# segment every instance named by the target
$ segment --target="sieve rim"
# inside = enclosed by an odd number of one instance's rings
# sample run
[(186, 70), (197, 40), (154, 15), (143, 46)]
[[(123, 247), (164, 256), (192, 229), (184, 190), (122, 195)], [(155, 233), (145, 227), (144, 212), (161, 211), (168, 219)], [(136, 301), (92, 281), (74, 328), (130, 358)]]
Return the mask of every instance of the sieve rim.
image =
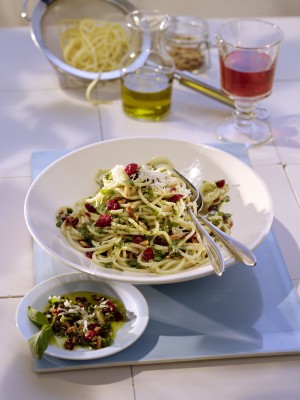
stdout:
[[(91, 72), (78, 69), (71, 66), (55, 55), (49, 50), (43, 38), (41, 27), (41, 23), (44, 16), (48, 10), (48, 6), (53, 3), (53, 1), (47, 2), (39, 1), (36, 5), (32, 12), (31, 21), (31, 37), (37, 48), (39, 48), (51, 64), (61, 72), (66, 73), (75, 77), (78, 78), (90, 81), (97, 79), (104, 81), (117, 79), (121, 77), (121, 69), (105, 72)], [(124, 16), (133, 11), (137, 9), (133, 4), (126, 0), (105, 0), (114, 5), (124, 12)]]

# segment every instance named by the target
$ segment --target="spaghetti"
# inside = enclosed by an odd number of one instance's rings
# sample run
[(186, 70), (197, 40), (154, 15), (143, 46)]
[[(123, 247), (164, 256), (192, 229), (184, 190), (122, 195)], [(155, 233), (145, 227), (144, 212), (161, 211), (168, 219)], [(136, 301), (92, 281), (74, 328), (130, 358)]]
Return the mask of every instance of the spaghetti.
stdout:
[[(58, 210), (56, 218), (58, 226), (63, 234), (74, 248), (84, 253), (101, 267), (114, 268), (123, 271), (132, 271), (144, 273), (171, 274), (195, 266), (203, 265), (208, 259), (205, 248), (198, 232), (187, 211), (187, 207), (192, 207), (196, 213), (196, 204), (190, 201), (190, 191), (182, 180), (166, 165), (155, 166), (150, 164), (142, 165), (133, 163), (126, 166), (118, 165), (111, 170), (100, 171), (95, 178), (100, 187), (95, 195), (78, 201), (73, 207), (63, 207)], [(222, 180), (216, 182), (204, 182), (202, 187), (207, 215), (210, 220), (221, 229), (229, 233), (232, 222), (230, 214), (219, 211), (223, 202), (229, 201), (228, 193), (228, 185)]]
[(119, 23), (109, 22), (98, 22), (92, 19), (84, 18), (82, 19), (67, 19), (60, 21), (59, 28), (60, 46), (62, 50), (65, 62), (75, 68), (92, 72), (105, 72), (119, 69), (121, 60), (128, 48), (128, 41), (126, 31)]

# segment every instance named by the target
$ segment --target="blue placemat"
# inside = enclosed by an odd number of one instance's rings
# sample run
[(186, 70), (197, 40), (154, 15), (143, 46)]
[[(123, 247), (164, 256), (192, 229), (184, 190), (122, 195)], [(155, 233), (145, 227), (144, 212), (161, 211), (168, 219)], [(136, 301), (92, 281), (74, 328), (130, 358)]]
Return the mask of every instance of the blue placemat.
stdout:
[[(272, 231), (255, 252), (258, 262), (256, 267), (252, 268), (237, 264), (229, 268), (221, 279), (214, 275), (188, 282), (167, 285), (137, 286), (148, 302), (150, 311), (149, 325), (140, 339), (127, 349), (104, 359), (81, 361), (64, 360), (46, 356), (40, 361), (34, 359), (34, 368), (36, 372), (44, 372), (126, 365), (209, 359), (246, 356), (259, 356), (275, 354), (300, 353), (300, 301), (290, 279), (283, 259)], [(55, 275), (74, 271), (51, 258), (38, 245), (34, 243), (34, 275), (36, 284)], [(60, 151), (57, 152), (42, 152), (33, 154), (32, 163), (32, 177), (36, 177), (45, 167), (65, 153)], [(239, 144), (221, 144), (217, 147), (230, 153), (249, 164), (246, 149)]]

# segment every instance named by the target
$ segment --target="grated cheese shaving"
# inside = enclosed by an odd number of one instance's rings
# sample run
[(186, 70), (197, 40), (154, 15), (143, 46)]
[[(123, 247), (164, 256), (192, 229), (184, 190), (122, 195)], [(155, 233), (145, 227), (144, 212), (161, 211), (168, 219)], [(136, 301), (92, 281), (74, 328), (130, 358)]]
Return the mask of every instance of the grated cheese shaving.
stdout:
[(150, 170), (148, 166), (142, 165), (139, 170), (139, 176), (138, 181), (144, 181), (151, 182), (151, 186), (169, 186), (169, 184), (172, 180), (171, 177), (166, 174), (159, 171), (154, 170)]

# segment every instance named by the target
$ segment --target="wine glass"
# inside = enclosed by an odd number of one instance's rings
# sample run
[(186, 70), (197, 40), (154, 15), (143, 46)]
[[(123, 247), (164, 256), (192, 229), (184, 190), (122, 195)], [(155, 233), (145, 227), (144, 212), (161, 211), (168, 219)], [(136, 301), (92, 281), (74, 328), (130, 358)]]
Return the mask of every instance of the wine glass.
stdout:
[(256, 118), (255, 114), (256, 102), (270, 95), (272, 90), (276, 63), (281, 42), (283, 38), (283, 32), (276, 24), (257, 19), (242, 18), (224, 23), (219, 29), (216, 35), (220, 66), (221, 88), (235, 102), (235, 111), (232, 117), (217, 127), (218, 138), (226, 141), (243, 143), (250, 147), (268, 142), (272, 136), (269, 126), (264, 122)]

